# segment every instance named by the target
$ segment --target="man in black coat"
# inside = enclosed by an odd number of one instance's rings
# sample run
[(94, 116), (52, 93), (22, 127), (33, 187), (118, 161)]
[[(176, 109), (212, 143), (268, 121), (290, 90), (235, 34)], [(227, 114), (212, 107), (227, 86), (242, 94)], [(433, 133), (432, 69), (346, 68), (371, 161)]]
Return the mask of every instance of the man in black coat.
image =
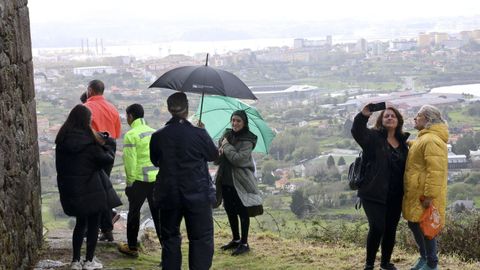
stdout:
[(188, 101), (186, 95), (180, 91), (171, 95), (167, 100), (168, 109), (172, 116), (163, 128), (155, 132), (152, 136), (150, 144), (150, 158), (152, 163), (160, 168), (156, 181), (154, 195), (160, 209), (161, 242), (162, 246), (162, 269), (181, 269), (181, 242), (180, 227), (181, 219), (185, 218), (186, 227), (189, 241), (189, 269), (209, 269), (212, 263), (213, 253), (213, 227), (212, 206), (216, 203), (215, 192), (211, 178), (209, 174), (207, 161), (214, 161), (218, 156), (218, 150), (204, 128), (195, 127), (186, 119), (188, 115)]

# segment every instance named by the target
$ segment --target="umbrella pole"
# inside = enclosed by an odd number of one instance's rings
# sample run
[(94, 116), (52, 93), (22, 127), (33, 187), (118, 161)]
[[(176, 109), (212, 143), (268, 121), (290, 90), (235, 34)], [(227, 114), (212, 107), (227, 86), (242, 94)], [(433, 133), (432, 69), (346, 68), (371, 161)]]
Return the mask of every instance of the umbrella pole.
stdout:
[(200, 109), (199, 122), (201, 122), (203, 108), (204, 92), (202, 92), (201, 102)]

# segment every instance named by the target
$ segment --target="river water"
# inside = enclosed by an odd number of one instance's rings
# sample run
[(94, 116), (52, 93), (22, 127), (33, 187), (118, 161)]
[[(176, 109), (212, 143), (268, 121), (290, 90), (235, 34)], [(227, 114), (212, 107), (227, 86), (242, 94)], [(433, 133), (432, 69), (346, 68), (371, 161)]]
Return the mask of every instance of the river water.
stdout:
[(476, 97), (480, 97), (480, 84), (468, 84), (466, 85), (456, 85), (440, 87), (432, 88), (430, 92), (433, 93), (441, 93), (460, 94), (470, 94), (475, 96)]

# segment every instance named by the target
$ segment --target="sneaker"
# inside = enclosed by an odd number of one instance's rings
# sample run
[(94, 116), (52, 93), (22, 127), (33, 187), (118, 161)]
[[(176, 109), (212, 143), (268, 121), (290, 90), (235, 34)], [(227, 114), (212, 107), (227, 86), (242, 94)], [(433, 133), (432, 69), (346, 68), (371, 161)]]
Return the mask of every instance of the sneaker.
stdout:
[(138, 250), (137, 248), (133, 248), (129, 247), (127, 243), (122, 243), (118, 245), (118, 251), (126, 255), (131, 257), (135, 257), (135, 258), (139, 256)]
[(237, 248), (232, 252), (232, 256), (235, 256), (240, 255), (246, 253), (250, 251), (249, 245), (247, 244), (239, 244)]
[(425, 265), (426, 265), (427, 260), (421, 257), (419, 258), (418, 258), (414, 265), (410, 270), (419, 270)]
[(397, 268), (393, 265), (395, 264), (389, 263), (385, 264), (381, 264), (381, 268), (379, 269), (384, 270), (397, 270)]
[(235, 249), (240, 245), (240, 240), (233, 240), (228, 243), (222, 246), (221, 247), (222, 250), (226, 250)]
[(84, 261), (83, 268), (83, 270), (89, 270), (102, 269), (103, 267), (103, 265), (94, 258), (90, 261)]
[(98, 240), (100, 241), (104, 241), (113, 242), (114, 240), (112, 231), (108, 231), (110, 232), (102, 232), (101, 235)]
[(70, 265), (70, 269), (75, 270), (82, 270), (83, 268), (83, 266), (81, 262), (79, 261), (72, 261)]

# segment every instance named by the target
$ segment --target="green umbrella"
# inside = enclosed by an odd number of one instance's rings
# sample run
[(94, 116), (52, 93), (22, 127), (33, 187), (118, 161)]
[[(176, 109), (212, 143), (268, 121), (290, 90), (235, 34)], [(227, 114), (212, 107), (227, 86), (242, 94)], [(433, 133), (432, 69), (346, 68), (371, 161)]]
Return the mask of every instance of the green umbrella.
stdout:
[[(249, 128), (251, 132), (255, 134), (258, 138), (256, 146), (253, 151), (258, 152), (268, 153), (270, 145), (275, 135), (275, 134), (268, 126), (262, 117), (256, 109), (234, 98), (223, 96), (205, 96), (203, 103), (203, 110), (201, 113), (201, 120), (205, 125), (207, 131), (214, 141), (218, 141), (225, 131), (226, 129), (231, 127), (230, 118), (233, 112), (237, 110), (245, 110), (248, 117)], [(196, 119), (200, 118), (200, 113), (201, 109), (200, 106), (194, 116)]]

